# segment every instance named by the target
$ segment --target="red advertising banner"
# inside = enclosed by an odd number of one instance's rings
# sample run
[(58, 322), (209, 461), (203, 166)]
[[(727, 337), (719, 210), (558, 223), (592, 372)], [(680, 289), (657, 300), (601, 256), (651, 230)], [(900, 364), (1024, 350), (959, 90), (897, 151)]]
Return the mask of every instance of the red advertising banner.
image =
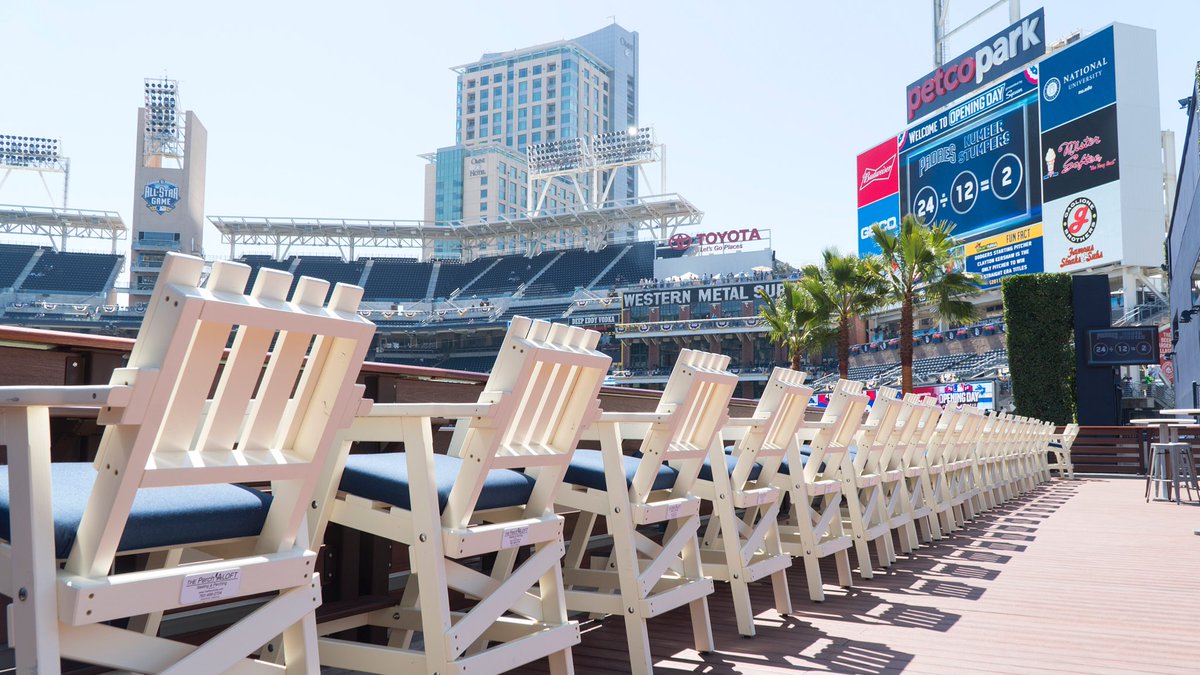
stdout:
[(885, 197), (897, 194), (899, 190), (899, 173), (897, 169), (897, 139), (893, 137), (875, 147), (857, 156), (858, 207), (862, 207)]
[(1173, 359), (1167, 356), (1172, 350), (1172, 329), (1168, 326), (1159, 331), (1159, 344), (1160, 366), (1163, 377), (1170, 383), (1174, 384), (1174, 366)]

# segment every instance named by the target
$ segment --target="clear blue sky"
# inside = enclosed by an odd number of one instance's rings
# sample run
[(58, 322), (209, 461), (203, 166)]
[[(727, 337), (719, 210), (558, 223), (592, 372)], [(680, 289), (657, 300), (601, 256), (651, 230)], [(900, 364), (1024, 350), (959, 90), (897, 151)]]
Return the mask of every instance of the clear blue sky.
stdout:
[[(39, 2), (11, 0), (0, 5), (6, 56), (0, 63), (0, 133), (59, 137), (72, 162), (71, 207), (118, 210), (128, 223), (133, 207), (134, 139), (143, 77), (168, 75), (180, 81), (182, 106), (195, 111), (209, 131), (206, 214), (420, 219), (423, 212), (423, 153), (454, 142), (455, 75), (448, 68), (477, 59), (481, 53), (522, 47), (590, 32), (615, 19), (641, 36), (641, 122), (652, 124), (668, 149), (668, 189), (683, 194), (706, 212), (705, 227), (770, 227), (779, 258), (798, 263), (814, 260), (825, 245), (850, 250), (855, 242), (855, 155), (903, 127), (905, 85), (931, 69), (931, 3), (927, 0), (756, 3), (702, 0), (662, 2), (343, 2)], [(1051, 41), (1079, 28), (1086, 33), (1116, 20), (1157, 30), (1162, 127), (1182, 134), (1187, 121), (1174, 102), (1189, 93), (1200, 50), (1193, 33), (1200, 22), (1200, 2), (1046, 1), (1046, 34)], [(0, 203), (47, 204), (44, 189), (31, 174), (15, 175), (0, 191)], [(950, 45), (951, 57), (1007, 24), (1006, 11), (996, 12)], [(955, 24), (991, 0), (953, 0), (950, 23)], [(209, 253), (224, 253), (215, 235), (205, 243)], [(1020, 9), (1026, 15), (1043, 3), (1026, 0)]]

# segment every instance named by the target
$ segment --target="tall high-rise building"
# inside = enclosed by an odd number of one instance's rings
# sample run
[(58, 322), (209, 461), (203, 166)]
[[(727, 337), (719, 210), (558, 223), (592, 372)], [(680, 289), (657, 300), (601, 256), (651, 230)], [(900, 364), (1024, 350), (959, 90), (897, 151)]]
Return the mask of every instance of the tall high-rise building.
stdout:
[[(465, 222), (517, 216), (527, 208), (527, 146), (586, 136), (638, 125), (638, 34), (614, 24), (577, 38), (505, 52), (484, 54), (478, 61), (454, 68), (458, 76), (455, 144), (426, 155), (425, 220), (442, 223)], [(544, 208), (551, 211), (592, 199), (585, 185), (579, 192), (563, 178), (551, 185)], [(634, 168), (621, 168), (608, 199), (616, 201), (637, 197), (637, 174)], [(458, 256), (454, 244), (442, 244), (433, 254), (441, 258)], [(504, 242), (496, 252), (522, 252), (522, 241)]]

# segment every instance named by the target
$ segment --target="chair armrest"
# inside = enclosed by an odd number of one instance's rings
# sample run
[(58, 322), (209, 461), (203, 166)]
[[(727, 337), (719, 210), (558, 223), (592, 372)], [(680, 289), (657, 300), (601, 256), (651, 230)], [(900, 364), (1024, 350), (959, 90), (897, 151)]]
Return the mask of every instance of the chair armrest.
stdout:
[(104, 385), (102, 386), (16, 386), (0, 387), (0, 407), (30, 407), (34, 406), (59, 407), (82, 407), (123, 406), (127, 404), (132, 392), (132, 387), (121, 385)]
[(650, 412), (602, 412), (599, 417), (598, 423), (645, 424), (649, 424), (666, 421), (669, 415), (664, 413)]
[(766, 424), (768, 420), (760, 418), (730, 417), (727, 422), (726, 427), (735, 427), (758, 428)]
[(421, 417), (455, 419), (485, 416), (490, 412), (492, 405), (484, 403), (373, 403), (366, 417)]

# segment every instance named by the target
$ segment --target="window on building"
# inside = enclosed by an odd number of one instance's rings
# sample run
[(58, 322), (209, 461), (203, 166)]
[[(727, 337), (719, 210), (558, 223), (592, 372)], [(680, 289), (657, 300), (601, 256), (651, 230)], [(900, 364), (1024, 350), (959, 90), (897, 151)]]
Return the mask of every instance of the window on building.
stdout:
[(488, 176), (485, 175), (480, 178), (480, 185), (483, 186), (487, 186), (488, 184)]
[(540, 102), (542, 99), (542, 92), (539, 90), (535, 90), (532, 94), (532, 102)]
[(481, 86), (485, 86), (489, 84), (489, 76), (484, 75), (480, 77), (480, 84)]
[(480, 102), (478, 108), (480, 112), (487, 112), (489, 109), (489, 102), (485, 100)]
[(540, 65), (534, 65), (532, 69), (532, 71), (534, 75), (538, 75), (542, 73), (543, 69), (544, 68)]
[(497, 86), (492, 89), (492, 95), (498, 99), (502, 98), (503, 92), (503, 87)]
[(526, 68), (520, 68), (518, 72), (518, 76), (522, 78), (524, 78), (528, 76), (528, 69)]
[(502, 73), (498, 72), (494, 74), (494, 76), (493, 81), (497, 83), (502, 82), (504, 78)]
[(488, 196), (488, 190), (486, 189), (481, 189), (480, 192), (480, 199), (486, 199)]
[[(533, 132), (531, 138), (531, 142), (535, 144), (542, 142), (542, 132)], [(535, 129), (538, 125), (538, 121), (536, 119), (534, 123)]]
[(557, 69), (557, 64), (553, 62), (549, 63), (548, 63), (546, 68), (547, 72), (555, 72)]
[(532, 80), (532, 89), (540, 89), (542, 86), (542, 78), (536, 78)]
[(488, 209), (488, 203), (486, 202), (481, 202), (479, 205), (479, 210), (482, 212), (486, 212)]
[(507, 167), (505, 162), (504, 161), (500, 161), (499, 163), (498, 161), (498, 168), (499, 172), (503, 175), (507, 171)]
[(518, 122), (518, 128), (517, 126), (518, 131), (525, 131), (527, 128), (527, 122), (524, 118)]
[(468, 79), (466, 83), (467, 88), (472, 88), (476, 86), (476, 80), (474, 79)]

